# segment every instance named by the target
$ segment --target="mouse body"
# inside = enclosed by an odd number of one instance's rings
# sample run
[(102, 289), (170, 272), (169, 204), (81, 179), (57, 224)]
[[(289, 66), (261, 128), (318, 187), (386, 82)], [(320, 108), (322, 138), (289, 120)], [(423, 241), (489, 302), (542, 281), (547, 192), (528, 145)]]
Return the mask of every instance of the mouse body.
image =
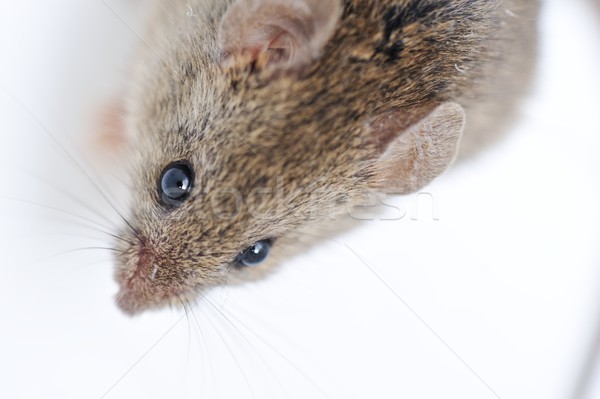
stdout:
[(125, 312), (132, 315), (149, 309), (186, 303), (213, 286), (256, 277), (279, 261), (304, 227), (358, 201), (366, 192), (406, 194), (418, 191), (447, 169), (460, 151), (468, 156), (493, 135), (514, 110), (514, 102), (524, 91), (534, 55), (537, 1), (495, 0), (407, 0), (385, 1), (361, 0), (154, 0), (147, 5), (151, 8), (147, 31), (137, 52), (124, 105), (124, 135), (130, 147), (132, 204), (126, 225), (120, 235), (116, 274), (119, 290), (116, 303)]

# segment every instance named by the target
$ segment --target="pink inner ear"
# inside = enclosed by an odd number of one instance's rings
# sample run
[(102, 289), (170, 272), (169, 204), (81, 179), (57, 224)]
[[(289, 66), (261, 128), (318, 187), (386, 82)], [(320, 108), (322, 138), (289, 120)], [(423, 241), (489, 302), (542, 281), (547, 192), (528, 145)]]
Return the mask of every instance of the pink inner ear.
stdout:
[(256, 61), (263, 52), (267, 57), (267, 63), (269, 64), (289, 62), (293, 56), (294, 52), (294, 44), (292, 36), (279, 27), (265, 26), (259, 34), (252, 38), (248, 37), (242, 47), (235, 49), (230, 49), (226, 55), (228, 57), (239, 55), (249, 56), (252, 61)]
[[(256, 61), (263, 52), (267, 57), (269, 64), (273, 63), (289, 61), (292, 47), (292, 39), (286, 31), (280, 27), (266, 24), (258, 24), (254, 26), (239, 27), (239, 31), (231, 32), (221, 32), (221, 47), (224, 52), (225, 60), (231, 61), (231, 58), (240, 57), (244, 59), (250, 58), (251, 61)], [(232, 37), (234, 33), (240, 37)]]
[(406, 131), (410, 126), (423, 118), (435, 108), (433, 104), (428, 106), (414, 107), (401, 110), (396, 110), (384, 112), (373, 117), (369, 120), (370, 136), (368, 142), (370, 144), (374, 144), (377, 149), (382, 153), (386, 150), (389, 144), (395, 139)]
[(309, 40), (305, 32), (306, 27), (302, 25), (302, 19), (288, 10), (277, 15), (274, 9), (268, 11), (276, 15), (265, 14), (271, 18), (240, 28), (242, 36), (238, 38), (227, 38), (231, 46), (228, 50), (228, 55), (232, 56), (241, 55), (249, 55), (252, 61), (257, 60), (262, 52), (266, 55), (268, 64), (290, 63), (297, 56), (301, 55), (303, 46), (308, 48), (309, 44)]
[(281, 31), (268, 45), (267, 49), (269, 56), (269, 62), (289, 62), (294, 56), (294, 49), (293, 40), (291, 36), (283, 31)]
[(311, 62), (320, 52), (333, 33), (340, 13), (339, 0), (236, 0), (224, 16), (219, 29), (219, 44), (227, 64), (238, 57), (242, 62), (255, 61), (263, 58), (268, 65), (280, 65), (285, 68), (299, 66)]

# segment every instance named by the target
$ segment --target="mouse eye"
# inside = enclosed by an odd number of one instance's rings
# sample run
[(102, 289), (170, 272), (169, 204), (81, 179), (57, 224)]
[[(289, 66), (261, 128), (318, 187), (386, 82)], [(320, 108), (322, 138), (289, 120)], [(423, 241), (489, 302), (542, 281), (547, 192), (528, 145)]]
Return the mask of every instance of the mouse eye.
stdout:
[(240, 265), (245, 266), (256, 266), (264, 262), (267, 258), (270, 252), (271, 244), (271, 240), (262, 240), (257, 242), (253, 245), (245, 250), (236, 258), (236, 262)]
[(159, 195), (163, 203), (172, 206), (179, 206), (186, 200), (193, 186), (194, 174), (190, 166), (185, 162), (178, 162), (168, 165), (163, 171), (159, 183)]

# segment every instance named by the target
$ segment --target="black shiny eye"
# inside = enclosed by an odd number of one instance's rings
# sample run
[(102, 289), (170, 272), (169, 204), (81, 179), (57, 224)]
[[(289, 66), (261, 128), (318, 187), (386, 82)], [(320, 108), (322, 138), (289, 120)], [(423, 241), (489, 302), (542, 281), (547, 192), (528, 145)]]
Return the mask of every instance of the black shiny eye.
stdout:
[(239, 265), (246, 266), (256, 266), (264, 262), (267, 258), (270, 252), (271, 245), (272, 241), (268, 239), (266, 240), (262, 240), (257, 242), (253, 245), (245, 250), (237, 257), (236, 261)]
[(169, 165), (164, 170), (159, 181), (159, 195), (163, 203), (172, 206), (179, 206), (186, 200), (190, 193), (193, 186), (194, 174), (189, 164), (185, 162), (177, 162)]

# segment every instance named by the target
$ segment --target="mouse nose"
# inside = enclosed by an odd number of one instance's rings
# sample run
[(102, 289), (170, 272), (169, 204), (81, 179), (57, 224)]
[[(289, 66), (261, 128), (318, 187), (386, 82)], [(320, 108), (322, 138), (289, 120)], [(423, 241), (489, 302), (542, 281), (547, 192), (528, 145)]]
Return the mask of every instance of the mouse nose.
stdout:
[(138, 313), (147, 308), (156, 302), (158, 294), (155, 282), (158, 269), (157, 257), (153, 250), (142, 242), (132, 256), (120, 265), (117, 275), (117, 281), (120, 287), (117, 297), (117, 305), (126, 313), (132, 315)]

